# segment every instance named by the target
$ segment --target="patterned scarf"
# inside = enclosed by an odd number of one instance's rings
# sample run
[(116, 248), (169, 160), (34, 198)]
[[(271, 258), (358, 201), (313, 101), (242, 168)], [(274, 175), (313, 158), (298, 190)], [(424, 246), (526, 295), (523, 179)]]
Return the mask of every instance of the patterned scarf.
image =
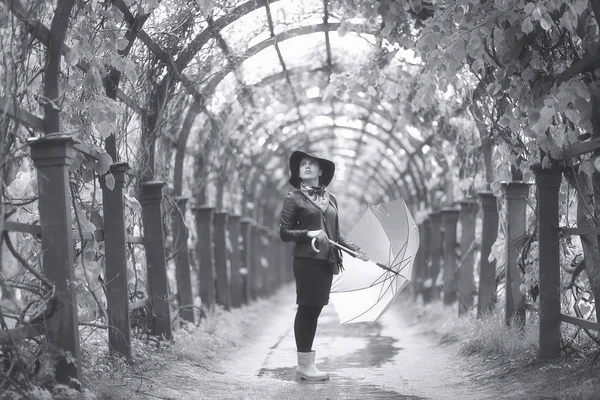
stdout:
[(324, 210), (327, 206), (329, 202), (329, 194), (325, 186), (321, 184), (317, 187), (309, 186), (302, 181), (300, 185), (300, 190), (304, 193), (317, 204), (320, 208)]

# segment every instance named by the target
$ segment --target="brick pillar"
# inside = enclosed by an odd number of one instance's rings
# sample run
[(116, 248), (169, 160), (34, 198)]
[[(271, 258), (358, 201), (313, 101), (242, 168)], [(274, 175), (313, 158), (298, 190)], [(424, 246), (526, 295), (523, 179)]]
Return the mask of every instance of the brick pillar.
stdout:
[(524, 327), (526, 314), (525, 303), (525, 295), (519, 290), (522, 283), (522, 274), (517, 262), (524, 242), (524, 238), (527, 230), (526, 212), (529, 189), (529, 185), (522, 182), (510, 182), (505, 185), (505, 189), (507, 216), (507, 236), (505, 244), (506, 274), (506, 296), (505, 315), (507, 325), (515, 324), (515, 326)]
[(61, 350), (70, 353), (72, 362), (66, 357), (60, 357), (56, 366), (56, 378), (60, 383), (69, 384), (71, 378), (81, 381), (81, 363), (74, 267), (71, 203), (68, 173), (74, 155), (73, 140), (70, 136), (54, 135), (44, 137), (31, 142), (31, 154), (37, 173), (39, 198), (38, 207), (40, 216), (42, 269), (45, 276), (54, 286), (55, 294), (60, 306), (55, 311), (50, 319), (46, 320), (44, 329), (51, 344)]
[(197, 250), (199, 290), (202, 306), (206, 310), (210, 309), (215, 305), (216, 299), (216, 275), (214, 257), (214, 230), (213, 226), (214, 208), (210, 207), (198, 207), (193, 210), (195, 214), (197, 230)]
[(232, 307), (240, 307), (243, 303), (243, 290), (242, 275), (240, 274), (241, 262), (241, 253), (243, 244), (243, 240), (241, 234), (241, 217), (238, 215), (229, 215), (228, 222), (229, 238), (230, 244), (227, 246), (230, 248), (230, 252), (229, 256), (231, 268), (231, 301)]
[(492, 192), (480, 192), (479, 195), (481, 203), (482, 215), (482, 231), (480, 261), (480, 272), (478, 292), (477, 311), (477, 317), (481, 318), (492, 311), (496, 303), (496, 260), (488, 261), (493, 243), (496, 241), (498, 228), (498, 216), (497, 201)]
[(165, 182), (142, 182), (140, 189), (140, 202), (142, 209), (148, 284), (148, 294), (153, 316), (151, 330), (153, 335), (162, 336), (168, 340), (172, 340), (172, 333), (170, 313), (170, 306), (168, 300), (168, 284), (166, 270), (166, 261), (164, 244), (165, 240), (163, 229), (162, 206), (163, 194), (162, 190)]
[(214, 216), (214, 239), (216, 282), (216, 302), (228, 310), (231, 308), (231, 291), (230, 287), (231, 281), (231, 275), (228, 257), (227, 240), (228, 242), (228, 214), (224, 212), (217, 212)]
[(475, 230), (477, 211), (477, 203), (473, 201), (465, 201), (460, 202), (461, 208), (460, 214), (461, 234), (460, 244), (461, 248), (461, 259), (460, 268), (458, 272), (458, 284), (459, 316), (468, 313), (473, 307), (473, 296), (475, 291), (474, 282), (474, 257), (476, 245)]
[(560, 319), (561, 302), (560, 297), (560, 260), (559, 225), (559, 191), (562, 179), (561, 171), (556, 167), (549, 169), (543, 169), (538, 165), (531, 169), (535, 172), (538, 203), (539, 266), (539, 318), (540, 322), (539, 329), (539, 359), (551, 359), (560, 357), (561, 342)]
[(460, 212), (459, 210), (453, 209), (445, 209), (441, 211), (442, 215), (442, 221), (444, 234), (443, 245), (443, 282), (444, 304), (449, 305), (453, 304), (456, 300), (456, 288), (455, 277), (457, 266), (458, 266), (456, 253), (457, 241), (457, 224)]
[(178, 304), (180, 308), (180, 319), (193, 323), (194, 319), (193, 295), (191, 281), (190, 263), (188, 243), (188, 238), (189, 234), (185, 219), (188, 199), (184, 197), (176, 197), (175, 199), (177, 206), (174, 208), (172, 221), (173, 225), (173, 231), (174, 251), (176, 252), (175, 259)]
[(115, 352), (122, 355), (128, 359), (132, 357), (131, 348), (130, 317), (128, 303), (127, 254), (125, 222), (125, 205), (124, 196), (125, 176), (129, 166), (125, 163), (116, 163), (111, 166), (110, 170), (115, 180), (115, 187), (111, 190), (106, 185), (105, 176), (99, 179), (103, 194), (105, 261), (105, 283), (107, 303), (109, 348), (111, 352)]

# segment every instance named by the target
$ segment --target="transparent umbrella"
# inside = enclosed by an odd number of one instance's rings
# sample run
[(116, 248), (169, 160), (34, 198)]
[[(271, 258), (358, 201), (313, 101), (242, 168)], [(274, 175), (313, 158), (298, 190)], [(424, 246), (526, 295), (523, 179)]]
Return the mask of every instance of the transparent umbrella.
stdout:
[(419, 244), (419, 234), (418, 227), (411, 215), (403, 199), (399, 199), (390, 202), (370, 206), (348, 235), (348, 239), (361, 247), (369, 258), (369, 262), (352, 257), (344, 257), (344, 271), (334, 277), (330, 297), (342, 324), (360, 322), (372, 322), (377, 320), (389, 307), (393, 299), (410, 281), (414, 260)]

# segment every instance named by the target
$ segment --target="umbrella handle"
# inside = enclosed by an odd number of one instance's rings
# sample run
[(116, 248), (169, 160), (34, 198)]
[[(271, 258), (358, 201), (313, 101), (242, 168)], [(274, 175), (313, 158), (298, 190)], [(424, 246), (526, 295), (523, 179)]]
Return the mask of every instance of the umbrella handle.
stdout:
[[(327, 240), (330, 244), (335, 246), (345, 251), (351, 255), (359, 259), (359, 255), (355, 252), (351, 250), (344, 246), (343, 246), (336, 242), (330, 239)], [(317, 253), (321, 252), (320, 251), (316, 246), (316, 244), (317, 238), (313, 238), (311, 241), (311, 246), (313, 250)]]
[[(359, 259), (359, 255), (355, 252), (340, 244), (328, 238), (329, 243), (343, 250), (353, 256)], [(374, 262), (377, 266), (381, 268), (398, 276), (404, 277), (400, 273), (385, 265), (377, 262)], [(321, 252), (316, 246), (317, 237), (311, 240), (311, 246), (313, 250), (317, 253)]]
[(320, 251), (316, 246), (316, 242), (317, 238), (316, 237), (311, 240), (311, 246), (314, 252), (315, 251), (317, 253), (321, 252)]

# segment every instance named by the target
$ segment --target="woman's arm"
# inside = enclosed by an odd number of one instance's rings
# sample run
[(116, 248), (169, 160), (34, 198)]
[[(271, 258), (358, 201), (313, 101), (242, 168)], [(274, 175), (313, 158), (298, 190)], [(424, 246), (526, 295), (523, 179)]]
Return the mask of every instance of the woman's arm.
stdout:
[(281, 213), (280, 226), (280, 237), (283, 242), (295, 242), (303, 240), (309, 240), (308, 229), (294, 229), (297, 225), (297, 205), (291, 193), (285, 198)]

